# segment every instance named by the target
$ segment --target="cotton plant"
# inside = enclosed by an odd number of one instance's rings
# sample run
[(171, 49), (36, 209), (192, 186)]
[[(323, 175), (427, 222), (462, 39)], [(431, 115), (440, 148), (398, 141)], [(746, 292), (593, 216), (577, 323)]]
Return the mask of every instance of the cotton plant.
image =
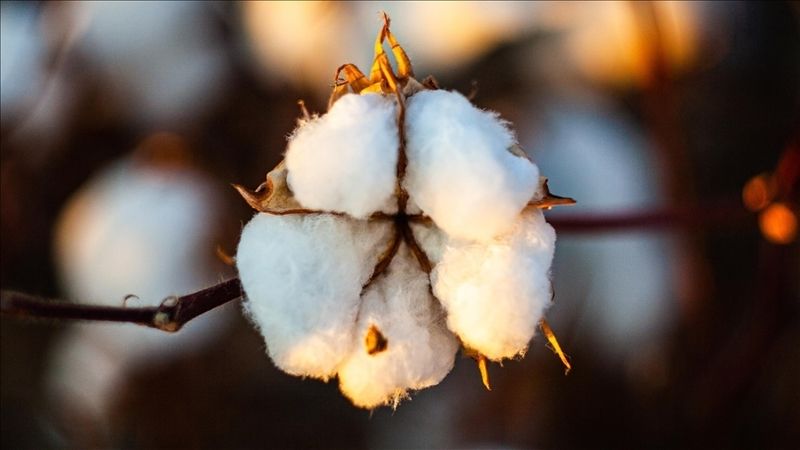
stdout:
[[(257, 213), (243, 229), (235, 260), (245, 295), (245, 312), (264, 336), (269, 356), (280, 369), (292, 375), (328, 380), (337, 377), (341, 391), (357, 406), (369, 409), (384, 405), (396, 405), (411, 392), (438, 384), (451, 370), (459, 347), (475, 359), (488, 389), (487, 362), (523, 357), (538, 325), (568, 368), (569, 365), (543, 316), (553, 297), (549, 274), (556, 236), (540, 210), (573, 201), (550, 194), (538, 168), (519, 147), (511, 127), (495, 113), (479, 109), (460, 93), (440, 89), (434, 79), (415, 80), (409, 59), (389, 29), (387, 17), (375, 43), (375, 61), (368, 76), (351, 63), (339, 67), (327, 114), (311, 116), (306, 109), (290, 137), (284, 160), (267, 174), (266, 181), (254, 191), (235, 186)], [(382, 46), (388, 41), (397, 64), (396, 72)]]

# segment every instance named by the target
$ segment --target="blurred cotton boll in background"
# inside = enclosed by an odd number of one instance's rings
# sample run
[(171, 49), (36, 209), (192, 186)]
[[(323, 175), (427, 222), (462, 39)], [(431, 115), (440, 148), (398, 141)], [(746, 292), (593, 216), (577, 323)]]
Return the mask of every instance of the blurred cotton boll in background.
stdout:
[(114, 96), (113, 100), (124, 105), (132, 120), (145, 125), (173, 126), (201, 115), (219, 96), (228, 73), (224, 50), (214, 32), (212, 4), (204, 2), (105, 2), (81, 1), (68, 4), (67, 15), (72, 26), (82, 31), (76, 47), (102, 75), (104, 82), (109, 83)]
[[(561, 237), (554, 264), (556, 295), (553, 321), (559, 323), (567, 313), (578, 332), (574, 346), (584, 345), (601, 351), (610, 364), (622, 362), (660, 344), (676, 318), (677, 308), (673, 276), (679, 262), (672, 237), (657, 233), (625, 233), (593, 234), (587, 237), (566, 234)], [(607, 103), (552, 103), (544, 110), (540, 131), (527, 139), (528, 148), (534, 148), (536, 161), (551, 180), (554, 192), (567, 192), (581, 201), (574, 208), (549, 212), (550, 217), (580, 213), (605, 214), (651, 208), (667, 201), (659, 180), (657, 167), (644, 135)]]
[(9, 137), (9, 141), (24, 142), (30, 147), (22, 156), (28, 162), (39, 165), (51, 156), (49, 152), (63, 132), (71, 109), (74, 105), (77, 95), (75, 87), (65, 71), (64, 59), (71, 47), (70, 32), (57, 21), (57, 5), (51, 4), (41, 5), (19, 2), (3, 2), (0, 8), (0, 43), (2, 55), (0, 59), (0, 111), (2, 115), (2, 126), (3, 138)]
[(17, 113), (35, 91), (42, 79), (42, 72), (45, 46), (39, 31), (39, 24), (35, 8), (23, 3), (1, 2), (0, 7), (0, 52), (2, 56), (0, 60), (0, 110), (5, 119), (5, 115)]
[[(175, 144), (176, 136), (156, 135), (142, 146), (146, 149), (114, 164), (97, 175), (68, 202), (57, 225), (55, 238), (56, 262), (66, 297), (75, 301), (121, 307), (127, 294), (135, 294), (138, 298), (127, 299), (127, 306), (155, 306), (169, 296), (189, 293), (219, 282), (226, 274), (224, 267), (215, 260), (213, 251), (222, 213), (218, 187), (203, 174), (181, 163), (178, 154), (146, 153), (148, 143)], [(54, 395), (58, 410), (75, 423), (76, 419), (104, 424), (128, 372), (173, 361), (182, 354), (200, 350), (224, 331), (236, 307), (228, 305), (191, 321), (175, 335), (133, 324), (105, 323), (82, 324), (72, 327), (53, 349), (48, 384)]]

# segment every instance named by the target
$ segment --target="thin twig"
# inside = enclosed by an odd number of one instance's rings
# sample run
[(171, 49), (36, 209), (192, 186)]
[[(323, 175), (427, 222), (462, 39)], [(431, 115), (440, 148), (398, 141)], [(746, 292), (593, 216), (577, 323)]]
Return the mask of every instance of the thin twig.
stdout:
[(0, 291), (0, 313), (4, 315), (28, 318), (124, 322), (138, 324), (169, 332), (176, 332), (189, 321), (221, 305), (237, 300), (242, 297), (242, 288), (238, 278), (233, 278), (214, 286), (184, 296), (167, 298), (159, 306), (134, 308), (79, 304), (56, 300), (49, 300), (28, 294), (4, 290)]
[(734, 228), (743, 226), (755, 220), (755, 215), (737, 204), (721, 204), (712, 206), (694, 207), (683, 207), (668, 209), (615, 213), (562, 215), (549, 217), (548, 221), (558, 232), (571, 233), (589, 232), (594, 233), (607, 231), (640, 229), (645, 230), (651, 230), (663, 228), (712, 228), (721, 227)]

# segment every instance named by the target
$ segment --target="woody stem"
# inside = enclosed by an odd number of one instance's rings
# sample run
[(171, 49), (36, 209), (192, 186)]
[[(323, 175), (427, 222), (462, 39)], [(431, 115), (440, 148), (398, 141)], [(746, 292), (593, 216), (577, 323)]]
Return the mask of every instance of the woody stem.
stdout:
[(5, 290), (0, 291), (0, 314), (25, 318), (84, 320), (134, 323), (173, 333), (193, 319), (221, 305), (240, 299), (243, 295), (239, 278), (233, 278), (214, 286), (186, 295), (168, 298), (160, 306), (134, 308), (79, 304), (56, 300), (45, 299), (28, 294)]

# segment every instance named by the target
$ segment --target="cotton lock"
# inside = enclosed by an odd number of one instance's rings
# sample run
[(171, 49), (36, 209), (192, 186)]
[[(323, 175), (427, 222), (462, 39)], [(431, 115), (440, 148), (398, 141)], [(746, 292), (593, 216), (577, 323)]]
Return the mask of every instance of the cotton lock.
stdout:
[(396, 120), (396, 105), (393, 98), (377, 94), (362, 95), (348, 95), (339, 100), (327, 114), (302, 122), (290, 138), (286, 156), (289, 186), (298, 201), (307, 208), (342, 212), (357, 218), (364, 218), (377, 211), (392, 213), (397, 209), (393, 198), (396, 181), (395, 175), (399, 142)]
[(523, 207), (531, 200), (538, 186), (539, 174), (538, 167), (525, 157), (516, 155), (509, 150), (516, 145), (516, 139), (506, 123), (493, 113), (475, 108), (462, 94), (441, 90), (419, 92), (408, 99), (407, 128), (409, 165), (404, 185), (421, 209), (435, 221), (438, 226), (453, 237), (486, 241), (509, 230)]

